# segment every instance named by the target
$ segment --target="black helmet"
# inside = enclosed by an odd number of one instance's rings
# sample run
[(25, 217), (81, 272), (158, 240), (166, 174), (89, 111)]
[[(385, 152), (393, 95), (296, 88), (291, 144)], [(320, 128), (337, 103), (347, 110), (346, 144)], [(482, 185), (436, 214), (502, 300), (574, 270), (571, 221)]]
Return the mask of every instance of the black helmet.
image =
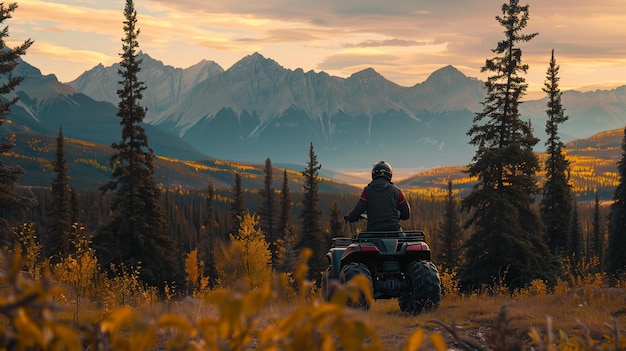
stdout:
[(391, 181), (392, 177), (392, 168), (390, 164), (384, 161), (379, 161), (378, 163), (374, 164), (372, 171), (372, 179), (376, 178), (377, 177), (384, 177), (388, 180)]

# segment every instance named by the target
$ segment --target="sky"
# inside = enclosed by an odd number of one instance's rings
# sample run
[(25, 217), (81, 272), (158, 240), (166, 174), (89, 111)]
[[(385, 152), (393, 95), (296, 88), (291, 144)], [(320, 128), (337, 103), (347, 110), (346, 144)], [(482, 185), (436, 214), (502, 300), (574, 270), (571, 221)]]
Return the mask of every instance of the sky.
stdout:
[[(434, 71), (450, 64), (468, 76), (486, 80), (487, 74), (480, 71), (486, 59), (493, 57), (492, 49), (504, 38), (503, 28), (495, 18), (502, 13), (503, 0), (260, 0), (134, 0), (138, 18), (140, 50), (172, 67), (187, 68), (203, 60), (214, 61), (226, 70), (243, 57), (257, 52), (288, 69), (321, 72), (345, 78), (370, 66), (392, 82), (407, 87), (423, 82)], [(552, 49), (560, 69), (560, 88), (582, 90), (609, 89), (626, 84), (626, 6), (623, 0), (521, 0), (520, 5), (529, 5), (529, 21), (524, 33), (539, 33), (531, 42), (521, 43), (523, 62), (531, 66), (526, 78), (528, 85), (528, 98), (541, 96)], [(69, 82), (98, 64), (109, 66), (119, 61), (122, 43), (125, 0), (15, 0), (19, 7), (3, 24), (9, 27), (8, 45), (13, 46), (29, 38), (35, 42), (23, 59), (46, 74), (55, 74), (61, 82)]]

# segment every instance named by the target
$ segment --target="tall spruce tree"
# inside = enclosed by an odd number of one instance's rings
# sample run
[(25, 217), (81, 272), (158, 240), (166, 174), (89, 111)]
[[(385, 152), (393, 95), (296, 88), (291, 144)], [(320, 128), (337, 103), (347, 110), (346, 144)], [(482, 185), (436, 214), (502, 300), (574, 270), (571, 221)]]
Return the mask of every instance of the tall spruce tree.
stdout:
[(466, 225), (472, 228), (471, 238), (466, 242), (467, 254), (466, 261), (459, 269), (459, 279), (464, 289), (475, 289), (501, 279), (511, 290), (523, 286), (535, 279), (554, 281), (555, 275), (550, 253), (541, 236), (543, 230), (539, 217), (532, 206), (538, 190), (536, 174), (539, 168), (538, 158), (533, 151), (533, 146), (539, 141), (533, 135), (530, 123), (521, 121), (518, 107), (521, 99), (525, 94), (527, 87), (523, 74), (527, 72), (529, 66), (522, 63), (522, 50), (516, 45), (532, 40), (538, 33), (526, 34), (521, 33), (528, 23), (528, 5), (520, 6), (517, 0), (512, 0), (507, 4), (502, 5), (502, 16), (496, 16), (497, 21), (505, 28), (505, 37), (493, 50), (495, 57), (487, 59), (482, 71), (491, 73), (485, 84), (487, 92), (483, 104), (483, 110), (475, 115), (473, 125), (468, 132), (470, 143), (478, 148), (468, 169), (469, 175), (479, 180), (471, 192), (462, 201), (462, 207), (470, 211), (470, 217)]
[(265, 162), (264, 175), (264, 186), (261, 192), (262, 201), (259, 207), (258, 213), (260, 218), (260, 227), (264, 234), (268, 243), (272, 258), (273, 267), (276, 267), (277, 261), (276, 247), (277, 243), (276, 218), (276, 198), (272, 184), (273, 182), (273, 168), (270, 158), (267, 158)]
[(578, 210), (578, 206), (576, 201), (573, 201), (573, 211), (571, 217), (571, 223), (569, 232), (567, 236), (567, 249), (566, 253), (569, 257), (573, 258), (574, 262), (580, 262), (584, 254), (583, 241), (583, 237), (581, 225)]
[(626, 246), (626, 128), (624, 128), (624, 133), (621, 146), (622, 150), (622, 158), (617, 164), (617, 168), (619, 180), (618, 184), (614, 192), (613, 198), (613, 202), (610, 208), (608, 230), (608, 240), (606, 252), (606, 261), (605, 265), (607, 273), (614, 274), (626, 271), (626, 255), (624, 255), (624, 249)]
[(172, 238), (167, 235), (166, 219), (159, 203), (161, 191), (154, 179), (154, 154), (148, 143), (148, 138), (142, 125), (147, 110), (139, 104), (145, 89), (144, 83), (138, 80), (141, 60), (137, 58), (138, 41), (137, 14), (132, 0), (126, 0), (124, 12), (124, 33), (120, 66), (118, 70), (120, 88), (117, 92), (119, 99), (117, 116), (121, 119), (120, 124), (122, 128), (121, 142), (111, 144), (115, 152), (110, 161), (113, 168), (113, 180), (102, 186), (101, 191), (115, 191), (111, 205), (112, 219), (110, 223), (99, 230), (94, 238), (100, 262), (107, 267), (111, 264), (124, 264), (126, 268), (134, 269), (140, 267), (141, 280), (151, 285), (163, 287), (165, 282), (182, 281), (180, 273), (182, 258)]
[(308, 247), (312, 252), (312, 256), (309, 262), (309, 271), (308, 278), (315, 280), (319, 285), (321, 282), (321, 274), (326, 268), (326, 259), (325, 255), (327, 248), (327, 241), (320, 225), (321, 212), (318, 207), (319, 199), (319, 171), (321, 168), (314, 150), (313, 143), (310, 143), (309, 154), (309, 158), (306, 169), (301, 172), (304, 178), (303, 193), (303, 207), (300, 216), (302, 226), (297, 247), (300, 250)]
[(597, 190), (595, 192), (595, 198), (593, 208), (592, 233), (589, 248), (589, 256), (597, 258), (597, 263), (600, 271), (602, 266), (603, 250), (603, 230), (601, 221), (600, 208), (600, 201), (599, 196)]
[(216, 190), (212, 183), (209, 183), (207, 187), (207, 191), (205, 195), (206, 212), (206, 216), (203, 223), (206, 233), (208, 237), (216, 237), (217, 233), (216, 211), (213, 202), (215, 198), (215, 194)]
[(546, 181), (542, 191), (542, 198), (539, 206), (542, 219), (546, 229), (546, 241), (552, 254), (561, 256), (567, 253), (567, 239), (571, 222), (573, 197), (571, 185), (569, 183), (569, 162), (566, 158), (563, 151), (564, 145), (558, 134), (558, 125), (568, 120), (568, 116), (565, 115), (561, 100), (561, 93), (558, 83), (560, 78), (558, 77), (559, 69), (554, 56), (553, 49), (543, 90), (548, 94), (548, 100), (546, 113), (548, 117), (545, 130), (548, 136), (546, 143), (547, 159), (545, 165)]
[(443, 220), (438, 229), (440, 249), (439, 257), (441, 264), (442, 271), (450, 271), (455, 269), (461, 264), (463, 237), (464, 235), (459, 214), (458, 201), (454, 196), (452, 185), (452, 180), (448, 179), (448, 189), (445, 201), (445, 206)]
[(204, 231), (204, 235), (200, 241), (201, 250), (199, 250), (200, 256), (199, 258), (205, 263), (205, 269), (204, 274), (212, 279), (211, 283), (215, 283), (215, 279), (218, 275), (216, 268), (216, 257), (215, 253), (225, 241), (223, 237), (218, 235), (216, 217), (216, 211), (213, 202), (215, 198), (215, 188), (212, 183), (209, 183), (207, 187), (207, 191), (205, 195), (206, 205), (206, 216), (203, 222)]
[[(35, 196), (30, 192), (18, 188), (19, 179), (24, 173), (23, 167), (7, 165), (0, 159), (0, 247), (5, 245), (11, 232), (10, 216), (12, 211), (29, 208), (36, 204)], [(9, 34), (8, 25), (0, 31), (0, 128), (5, 121), (13, 105), (20, 99), (13, 93), (17, 86), (23, 81), (23, 77), (11, 75), (13, 71), (19, 63), (20, 58), (34, 42), (29, 39), (11, 49), (7, 46), (5, 41)], [(0, 23), (4, 23), (8, 19), (12, 18), (12, 14), (18, 7), (17, 3), (11, 3), (5, 4), (3, 1), (0, 5)], [(0, 155), (8, 152), (16, 145), (6, 142), (0, 142)]]
[(70, 223), (74, 224), (79, 222), (80, 215), (82, 211), (79, 205), (79, 199), (77, 195), (77, 191), (72, 187), (70, 189), (70, 195), (71, 193), (70, 200), (71, 214)]
[(52, 201), (48, 215), (51, 220), (51, 225), (47, 232), (46, 240), (44, 240), (44, 257), (48, 257), (52, 263), (56, 263), (70, 254), (70, 237), (72, 230), (72, 220), (73, 216), (72, 203), (72, 194), (66, 159), (63, 134), (60, 128), (56, 143), (56, 159), (52, 161), (53, 171), (56, 175), (51, 185)]
[(244, 206), (243, 192), (242, 185), (242, 179), (241, 174), (237, 173), (235, 175), (235, 183), (233, 189), (233, 197), (231, 201), (231, 206), (230, 210), (231, 218), (231, 227), (230, 234), (233, 235), (237, 234), (239, 232), (241, 223), (246, 213)]
[(291, 222), (291, 208), (292, 204), (291, 193), (289, 185), (289, 180), (286, 168), (283, 173), (283, 180), (280, 197), (280, 209), (278, 227), (279, 236), (285, 238), (285, 237), (294, 234), (290, 224)]
[(341, 237), (346, 236), (345, 234), (344, 225), (345, 221), (343, 218), (342, 210), (337, 200), (332, 200), (329, 211), (329, 229), (331, 237)]
[(292, 204), (291, 193), (289, 185), (289, 180), (286, 168), (283, 173), (283, 181), (280, 196), (280, 204), (279, 217), (277, 227), (277, 243), (276, 247), (277, 263), (275, 267), (276, 270), (282, 272), (292, 272), (296, 262), (296, 254), (295, 249), (296, 243), (295, 232), (291, 223), (291, 212)]

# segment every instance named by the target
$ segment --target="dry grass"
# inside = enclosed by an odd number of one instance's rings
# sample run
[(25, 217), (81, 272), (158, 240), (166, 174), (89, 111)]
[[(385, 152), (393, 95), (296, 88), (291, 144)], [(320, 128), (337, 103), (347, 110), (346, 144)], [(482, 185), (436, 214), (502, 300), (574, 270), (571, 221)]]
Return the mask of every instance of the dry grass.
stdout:
[(550, 318), (553, 332), (563, 331), (568, 335), (582, 333), (585, 327), (595, 340), (601, 340), (610, 330), (616, 320), (622, 331), (626, 325), (626, 292), (622, 289), (600, 289), (587, 294), (580, 290), (571, 290), (562, 295), (546, 294), (538, 296), (496, 296), (444, 297), (438, 310), (417, 316), (411, 316), (400, 312), (395, 300), (376, 301), (370, 311), (360, 312), (367, 321), (373, 325), (390, 350), (399, 349), (409, 335), (418, 328), (424, 329), (429, 333), (441, 333), (450, 345), (455, 341), (445, 329), (434, 320), (449, 325), (455, 324), (461, 335), (480, 340), (494, 327), (502, 305), (506, 303), (511, 326), (521, 332), (534, 329), (545, 335), (548, 317)]
[[(500, 295), (445, 296), (437, 310), (415, 316), (401, 312), (395, 299), (375, 301), (369, 310), (351, 310), (347, 312), (374, 328), (387, 350), (401, 350), (411, 334), (419, 329), (425, 330), (427, 334), (441, 334), (452, 350), (455, 343), (454, 339), (442, 324), (455, 326), (460, 335), (480, 342), (494, 327), (502, 305), (506, 303), (510, 325), (524, 335), (533, 328), (545, 335), (548, 317), (550, 318), (553, 332), (563, 331), (568, 335), (582, 334), (583, 328), (587, 328), (594, 340), (602, 340), (610, 331), (609, 326), (614, 326), (614, 318), (622, 329), (626, 326), (626, 293), (625, 289), (601, 288), (586, 292), (582, 289), (573, 289), (557, 294), (544, 294), (534, 295), (527, 293), (514, 296)], [(198, 300), (186, 299), (157, 307), (152, 307), (155, 316), (166, 310), (188, 317), (191, 321), (215, 313), (214, 307), (208, 307)], [(279, 318), (288, 314), (298, 305), (296, 301), (274, 301), (265, 308), (263, 324), (272, 323), (272, 319)], [(309, 303), (317, 303), (314, 298)]]

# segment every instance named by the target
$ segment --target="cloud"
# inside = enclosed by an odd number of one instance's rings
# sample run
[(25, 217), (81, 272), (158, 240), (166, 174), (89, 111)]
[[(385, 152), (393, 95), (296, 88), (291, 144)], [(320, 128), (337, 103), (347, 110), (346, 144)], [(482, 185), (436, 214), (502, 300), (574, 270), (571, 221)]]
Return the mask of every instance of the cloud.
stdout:
[[(201, 59), (214, 60), (225, 66), (224, 59), (233, 62), (247, 54), (257, 51), (291, 67), (338, 69), (335, 73), (350, 74), (366, 65), (371, 66), (387, 77), (407, 76), (411, 80), (422, 78), (424, 68), (439, 67), (449, 64), (477, 72), (499, 40), (503, 39), (502, 28), (495, 19), (504, 0), (466, 0), (461, 2), (400, 0), (389, 2), (377, 0), (268, 0), (264, 1), (234, 0), (227, 1), (205, 0), (147, 0), (135, 2), (141, 31), (139, 41), (144, 51), (175, 66), (192, 64)], [(555, 49), (564, 72), (580, 72), (602, 68), (606, 71), (621, 67), (621, 77), (626, 76), (625, 63), (626, 12), (622, 0), (552, 0), (529, 2), (530, 20), (526, 32), (538, 32), (539, 36), (523, 46), (524, 60), (531, 65), (535, 80), (543, 81), (551, 48)], [(11, 20), (11, 31), (27, 37), (85, 55), (81, 60), (90, 61), (102, 54), (109, 60), (117, 60), (122, 35), (123, 1), (93, 0), (20, 0), (18, 9)], [(620, 80), (617, 71), (612, 78)]]
[(357, 43), (351, 44), (345, 44), (345, 47), (350, 48), (359, 47), (363, 48), (368, 47), (399, 47), (416, 46), (429, 44), (425, 42), (421, 42), (413, 40), (395, 39), (387, 39), (383, 40), (368, 40), (364, 42)]
[(356, 67), (360, 67), (365, 68), (370, 66), (368, 65), (378, 65), (393, 66), (395, 61), (399, 60), (399, 56), (376, 54), (336, 54), (328, 57), (318, 64), (318, 68), (322, 70), (339, 71)]
[(241, 42), (257, 43), (259, 42), (266, 43), (284, 43), (293, 42), (300, 43), (322, 39), (307, 29), (299, 28), (297, 29), (272, 29), (265, 31), (261, 37), (253, 38), (239, 38), (234, 40)]
[(75, 50), (77, 49), (57, 45), (53, 43), (42, 41), (36, 41), (28, 51), (28, 56), (34, 55), (47, 57), (56, 60), (87, 63), (94, 66), (100, 63), (105, 63), (112, 64), (110, 56), (97, 51), (83, 50)]
[(56, 31), (70, 31), (96, 33), (107, 35), (111, 35), (120, 32), (120, 26), (123, 16), (121, 10), (102, 9), (98, 9), (90, 7), (72, 5), (36, 0), (21, 0), (15, 14), (14, 19), (17, 23), (25, 22), (28, 24), (36, 24), (35, 29), (39, 28), (45, 30), (52, 28)]

